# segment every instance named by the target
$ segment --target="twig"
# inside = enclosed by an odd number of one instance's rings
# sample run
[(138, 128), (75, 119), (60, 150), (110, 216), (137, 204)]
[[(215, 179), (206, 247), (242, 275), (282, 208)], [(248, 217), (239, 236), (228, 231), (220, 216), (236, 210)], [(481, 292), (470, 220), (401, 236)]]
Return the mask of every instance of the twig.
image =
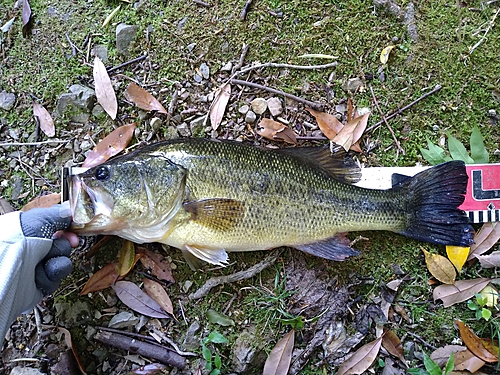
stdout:
[[(410, 108), (416, 104), (420, 101), (440, 90), (441, 90), (442, 86), (438, 84), (439, 85), (436, 85), (434, 89), (424, 94), (420, 97), (404, 107), (391, 114), (387, 116), (385, 116), (385, 120), (388, 120), (400, 114), (404, 111)], [(366, 128), (366, 132), (368, 132), (372, 130), (377, 128), (385, 122), (382, 120), (373, 125), (367, 129)]]
[(474, 46), (470, 48), (469, 53), (470, 56), (474, 50), (481, 45), (486, 38), (487, 33), (489, 32), (494, 25), (496, 19), (500, 11), (500, 6), (499, 8), (494, 15), (487, 28), (485, 32), (481, 38)]
[(200, 0), (194, 0), (192, 1), (198, 5), (200, 5), (206, 7), (210, 7), (210, 4), (207, 3)]
[(247, 14), (252, 3), (252, 0), (247, 0), (240, 15), (239, 21), (245, 21), (246, 17)]
[(114, 71), (122, 68), (128, 65), (141, 61), (147, 57), (147, 55), (142, 55), (138, 57), (123, 63), (111, 68), (107, 69), (108, 74)]
[(53, 143), (67, 143), (71, 141), (69, 140), (46, 140), (48, 141), (32, 142), (14, 142), (0, 143), (0, 147), (23, 146), (35, 146)]
[[(232, 70), (232, 74), (233, 74), (243, 66), (245, 59), (249, 49), (249, 45), (247, 44), (243, 44), (242, 49), (238, 63), (234, 66)], [(234, 75), (233, 76), (234, 78)]]
[(312, 108), (320, 111), (323, 109), (323, 105), (319, 103), (312, 102), (307, 100), (285, 92), (283, 91), (271, 88), (258, 84), (246, 81), (235, 79), (231, 79), (230, 82), (237, 85), (242, 85), (250, 87), (267, 91), (275, 94), (284, 96), (288, 98), (304, 104)]
[(370, 84), (370, 89), (375, 105), (377, 108), (382, 118), (382, 119), (391, 133), (392, 136), (397, 146), (398, 150), (398, 152), (401, 151), (403, 155), (406, 155), (404, 150), (402, 148), (399, 141), (396, 137), (394, 132), (390, 125), (388, 123), (379, 105), (376, 97), (373, 90), (372, 86)]
[(158, 360), (162, 363), (174, 366), (183, 369), (185, 365), (186, 360), (175, 352), (163, 346), (137, 340), (121, 334), (103, 331), (101, 330), (95, 334), (94, 338), (97, 340), (109, 345), (141, 355)]
[(327, 64), (319, 65), (297, 65), (278, 63), (274, 63), (268, 62), (270, 63), (259, 64), (247, 67), (235, 73), (232, 78), (236, 76), (247, 72), (255, 69), (268, 68), (285, 68), (301, 70), (305, 70), (326, 69), (331, 68), (337, 66), (339, 62), (335, 61)]
[(70, 45), (72, 49), (72, 55), (75, 56), (76, 56), (76, 51), (77, 51), (81, 53), (83, 52), (72, 42), (67, 33), (66, 32), (65, 36)]
[(225, 276), (214, 277), (210, 279), (201, 287), (194, 293), (189, 295), (189, 299), (197, 299), (201, 298), (205, 296), (209, 293), (211, 289), (219, 285), (226, 283), (230, 283), (239, 281), (250, 278), (260, 272), (274, 263), (279, 255), (279, 252), (273, 252), (266, 257), (263, 261), (245, 270), (237, 272), (233, 274)]
[(166, 342), (173, 347), (176, 352), (180, 355), (185, 356), (198, 356), (198, 354), (191, 352), (186, 352), (179, 349), (175, 342), (174, 342), (162, 332), (158, 329), (154, 327), (152, 327), (154, 333), (160, 338)]
[(321, 136), (296, 136), (296, 139), (299, 140), (315, 140), (319, 141), (328, 140), (328, 138)]
[(407, 331), (406, 333), (413, 337), (417, 339), (421, 342), (426, 346), (432, 349), (432, 350), (436, 350), (437, 348), (434, 346), (425, 341), (424, 339), (417, 335), (411, 332)]

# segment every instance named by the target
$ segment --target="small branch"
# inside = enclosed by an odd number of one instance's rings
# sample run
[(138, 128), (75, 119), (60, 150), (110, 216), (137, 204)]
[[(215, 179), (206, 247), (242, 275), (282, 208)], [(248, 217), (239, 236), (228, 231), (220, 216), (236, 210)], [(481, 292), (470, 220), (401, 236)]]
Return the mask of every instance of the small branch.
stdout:
[(75, 56), (77, 51), (83, 54), (83, 52), (72, 42), (67, 33), (66, 32), (65, 36), (70, 45), (72, 49), (72, 55)]
[[(420, 101), (440, 90), (441, 90), (442, 86), (440, 85), (436, 85), (434, 89), (426, 93), (414, 101), (402, 108), (397, 110), (397, 111), (387, 116), (385, 116), (385, 120), (388, 120), (400, 114), (404, 111), (410, 108), (416, 104)], [(382, 120), (365, 130), (368, 132), (372, 130), (377, 128), (385, 122)]]
[(206, 281), (207, 282), (194, 293), (188, 296), (191, 299), (197, 299), (201, 298), (205, 296), (209, 293), (211, 289), (217, 286), (222, 284), (235, 282), (250, 278), (260, 272), (274, 263), (279, 255), (279, 252), (273, 252), (266, 257), (263, 261), (245, 270), (237, 272), (233, 274), (225, 276), (214, 277)]
[[(249, 49), (249, 45), (247, 44), (243, 44), (242, 50), (238, 63), (234, 66), (232, 70), (232, 74), (233, 74), (243, 66), (245, 59)], [(233, 76), (234, 78), (234, 75)]]
[(232, 79), (229, 81), (233, 84), (246, 86), (267, 91), (275, 94), (280, 95), (304, 104), (314, 109), (322, 111), (320, 110), (324, 109), (322, 104), (313, 102), (296, 96), (292, 94), (287, 93), (283, 91), (271, 88), (258, 84), (246, 81), (236, 79)]
[(4, 143), (0, 143), (0, 147), (22, 146), (35, 146), (53, 143), (67, 143), (71, 141), (69, 140), (46, 140), (48, 141), (32, 142), (16, 142)]
[(297, 65), (278, 63), (269, 63), (259, 64), (247, 67), (235, 73), (232, 78), (236, 76), (247, 72), (255, 69), (268, 68), (284, 68), (302, 70), (328, 69), (334, 67), (338, 65), (337, 61), (331, 63), (320, 65)]
[(142, 55), (138, 57), (123, 63), (111, 68), (107, 69), (108, 74), (116, 70), (118, 70), (128, 65), (141, 61), (147, 57), (147, 55)]
[(321, 136), (296, 136), (296, 139), (299, 140), (315, 140), (319, 141), (328, 140), (328, 138)]
[(496, 19), (500, 11), (500, 8), (499, 8), (494, 15), (487, 28), (481, 39), (472, 47), (471, 47), (469, 51), (469, 55), (471, 55), (475, 49), (481, 45), (486, 38), (487, 33), (489, 32), (494, 25)]
[(413, 337), (417, 339), (421, 342), (426, 346), (433, 350), (434, 350), (438, 349), (434, 346), (425, 341), (424, 339), (417, 335), (411, 332), (407, 331), (406, 333)]
[(210, 4), (207, 3), (200, 0), (193, 0), (194, 3), (198, 5), (206, 7), (210, 7)]
[(252, 3), (252, 0), (247, 0), (246, 3), (243, 8), (242, 12), (241, 12), (239, 20), (241, 21), (245, 21), (246, 17), (247, 14)]
[(373, 90), (372, 86), (370, 84), (370, 89), (375, 105), (377, 108), (384, 122), (391, 133), (392, 136), (397, 146), (398, 150), (398, 152), (400, 151), (405, 156), (405, 152), (401, 147), (399, 140), (397, 139), (393, 130), (388, 123), (379, 105), (376, 97)]
[(185, 358), (170, 350), (160, 345), (154, 344), (147, 342), (140, 341), (122, 334), (113, 333), (113, 332), (100, 331), (95, 334), (94, 338), (99, 341), (111, 346), (157, 360), (164, 364), (167, 364), (182, 369), (185, 367), (186, 362)]

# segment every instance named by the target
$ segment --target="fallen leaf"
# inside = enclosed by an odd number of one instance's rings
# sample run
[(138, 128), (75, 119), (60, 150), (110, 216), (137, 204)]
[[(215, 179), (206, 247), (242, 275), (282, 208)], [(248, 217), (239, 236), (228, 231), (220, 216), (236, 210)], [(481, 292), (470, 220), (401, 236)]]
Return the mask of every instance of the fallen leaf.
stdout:
[(55, 134), (55, 127), (54, 122), (50, 114), (43, 106), (36, 102), (33, 102), (33, 112), (34, 116), (38, 118), (38, 122), (40, 126), (40, 128), (47, 137), (53, 137)]
[(228, 103), (231, 95), (231, 85), (228, 83), (223, 84), (216, 93), (215, 98), (210, 107), (209, 112), (209, 116), (211, 123), (213, 129), (216, 130), (219, 126), (222, 121)]
[(134, 243), (128, 240), (123, 240), (122, 246), (119, 253), (119, 259), (118, 264), (119, 262), (118, 272), (119, 276), (124, 276), (128, 274), (133, 267), (137, 261), (135, 255), (135, 250)]
[(337, 373), (337, 375), (361, 374), (367, 370), (372, 364), (379, 352), (383, 337), (382, 336), (358, 349), (355, 353), (339, 366)]
[(479, 293), (480, 294), (482, 298), (486, 300), (486, 306), (489, 307), (495, 307), (498, 303), (498, 292), (495, 288), (490, 285), (487, 285), (486, 287), (482, 289)]
[(443, 307), (448, 307), (453, 305), (457, 303), (465, 301), (471, 298), (477, 293), (483, 289), (492, 279), (486, 278), (477, 278), (479, 279), (466, 280), (462, 280), (456, 281), (454, 285), (441, 285), (435, 288), (433, 294), (434, 301), (440, 299), (443, 303)]
[(476, 258), (479, 260), (481, 267), (486, 268), (493, 268), (500, 267), (500, 251), (493, 251), (492, 253), (485, 255), (476, 255)]
[(352, 120), (357, 117), (358, 117), (357, 112), (355, 109), (354, 105), (350, 97), (349, 97), (347, 101), (347, 122), (351, 121)]
[(438, 254), (430, 253), (421, 247), (421, 248), (424, 253), (427, 266), (429, 271), (436, 279), (445, 284), (454, 284), (456, 276), (456, 272), (454, 267), (452, 263), (446, 258)]
[(275, 346), (271, 351), (265, 363), (263, 371), (263, 375), (280, 375), (287, 374), (290, 366), (292, 353), (294, 345), (294, 340), (295, 330), (292, 330), (283, 337)]
[(483, 254), (493, 247), (498, 241), (500, 238), (500, 225), (497, 223), (485, 223), (477, 233), (474, 237), (474, 244), (471, 245), (471, 250), (469, 254), (468, 261), (475, 257), (479, 255)]
[(73, 344), (72, 337), (70, 331), (62, 327), (57, 327), (58, 330), (63, 333), (65, 342), (68, 347), (72, 351), (74, 358), (76, 361), (80, 371), (82, 375), (86, 375), (87, 374), (85, 371), (85, 366), (83, 365), (81, 360), (76, 349)]
[(110, 263), (105, 266), (92, 275), (87, 282), (83, 288), (79, 295), (83, 295), (105, 289), (109, 287), (115, 283), (119, 279), (118, 268), (118, 263)]
[(394, 45), (390, 45), (390, 46), (385, 47), (382, 51), (380, 55), (380, 60), (383, 65), (387, 64), (389, 57), (390, 53), (395, 47)]
[(495, 354), (492, 353), (485, 348), (484, 343), (481, 339), (472, 332), (472, 330), (461, 321), (455, 319), (455, 323), (458, 326), (462, 340), (467, 347), (471, 352), (482, 360), (486, 362), (493, 363), (498, 361), (498, 352)]
[(35, 208), (47, 208), (51, 207), (56, 204), (60, 203), (61, 199), (61, 194), (59, 193), (50, 193), (36, 198), (27, 203), (26, 205), (22, 207), (20, 211), (25, 212)]
[(119, 127), (113, 131), (97, 144), (97, 145), (87, 156), (82, 166), (83, 167), (92, 167), (101, 164), (127, 147), (134, 134), (136, 123), (125, 125)]
[(402, 363), (406, 365), (406, 361), (404, 356), (404, 352), (402, 344), (399, 338), (395, 332), (391, 330), (386, 330), (382, 337), (382, 346), (392, 355), (398, 358)]
[(322, 133), (330, 140), (331, 140), (341, 131), (344, 126), (336, 117), (332, 115), (327, 113), (314, 110), (310, 108), (305, 108), (309, 113), (314, 116)]
[(216, 311), (210, 308), (207, 312), (207, 319), (212, 323), (217, 324), (223, 326), (230, 326), (235, 325), (234, 321), (227, 316)]
[(454, 355), (452, 354), (468, 349), (464, 346), (456, 345), (446, 345), (446, 346), (439, 348), (435, 350), (431, 353), (430, 357), (439, 367), (443, 367), (448, 361), (451, 355)]
[(462, 268), (469, 255), (470, 247), (450, 246), (446, 246), (446, 249), (447, 255), (449, 259), (455, 267), (460, 274), (462, 269)]
[(6, 200), (4, 198), (0, 198), (0, 215), (15, 211), (11, 204)]
[(144, 287), (144, 291), (154, 300), (160, 305), (163, 310), (173, 316), (174, 316), (173, 309), (173, 305), (167, 293), (161, 284), (153, 280), (147, 279), (148, 278), (143, 278)]
[(257, 133), (263, 137), (274, 141), (279, 140), (284, 141), (291, 144), (297, 144), (296, 136), (293, 130), (285, 125), (276, 121), (267, 118), (263, 118), (258, 125)]
[[(152, 363), (136, 368), (137, 369), (131, 371), (131, 374), (142, 375), (158, 375), (164, 373), (166, 373), (167, 369), (168, 368), (164, 365), (159, 363)], [(199, 374), (201, 375), (201, 370)]]
[(454, 370), (460, 371), (465, 370), (469, 371), (470, 373), (474, 373), (484, 366), (485, 362), (472, 353), (469, 349), (466, 349), (455, 353), (454, 356), (455, 365)]
[(10, 29), (15, 20), (15, 17), (13, 17), (3, 25), (0, 29), (1, 32), (3, 33), (7, 33)]
[(22, 25), (23, 23), (22, 29), (22, 33), (23, 37), (27, 37), (28, 35), (29, 29), (32, 13), (30, 5), (28, 1), (29, 0), (23, 0), (22, 13)]
[(161, 306), (137, 286), (133, 283), (128, 281), (118, 281), (112, 286), (116, 294), (120, 301), (133, 310), (144, 315), (155, 318), (170, 318), (170, 316), (162, 310)]
[(120, 4), (107, 16), (102, 25), (102, 28), (105, 28), (111, 20), (116, 14), (120, 9), (121, 8), (121, 4)]
[(156, 111), (163, 114), (168, 114), (167, 110), (163, 107), (161, 103), (147, 91), (142, 88), (134, 83), (130, 83), (124, 93), (125, 98), (130, 101), (136, 104), (140, 108), (147, 111)]
[(158, 278), (158, 279), (173, 283), (176, 282), (172, 275), (171, 265), (165, 257), (158, 253), (154, 252), (142, 247), (138, 247), (135, 251), (144, 255), (140, 260), (143, 265), (146, 269), (150, 270), (152, 274)]
[(346, 123), (346, 124), (342, 129), (331, 141), (343, 147), (348, 152), (351, 146), (359, 140), (365, 131), (370, 113), (367, 113), (362, 116), (356, 118)]
[(95, 92), (98, 102), (113, 120), (116, 118), (118, 107), (116, 96), (114, 89), (108, 74), (106, 68), (98, 56), (96, 56), (94, 61), (93, 74), (94, 81), (95, 87)]

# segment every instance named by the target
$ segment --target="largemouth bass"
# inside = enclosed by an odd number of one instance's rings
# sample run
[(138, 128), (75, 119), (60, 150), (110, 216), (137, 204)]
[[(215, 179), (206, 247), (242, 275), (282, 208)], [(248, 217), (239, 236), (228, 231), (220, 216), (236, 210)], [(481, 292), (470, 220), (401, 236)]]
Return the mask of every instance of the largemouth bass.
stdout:
[(228, 259), (227, 252), (271, 249), (282, 246), (289, 246), (330, 260), (342, 260), (359, 253), (350, 247), (344, 232), (370, 230), (387, 230), (430, 243), (463, 246), (473, 243), (473, 231), (464, 212), (456, 208), (464, 201), (467, 179), (464, 163), (457, 161), (448, 162), (422, 172), (389, 190), (364, 189), (353, 185), (360, 173), (350, 158), (329, 156), (329, 149), (321, 147), (270, 150), (232, 142), (193, 139), (162, 142), (149, 145), (123, 156), (114, 158), (81, 174), (73, 176), (70, 198), (73, 214), (73, 230), (81, 234), (113, 234), (137, 243), (160, 242), (182, 250), (189, 259), (194, 257), (215, 264), (225, 264)]

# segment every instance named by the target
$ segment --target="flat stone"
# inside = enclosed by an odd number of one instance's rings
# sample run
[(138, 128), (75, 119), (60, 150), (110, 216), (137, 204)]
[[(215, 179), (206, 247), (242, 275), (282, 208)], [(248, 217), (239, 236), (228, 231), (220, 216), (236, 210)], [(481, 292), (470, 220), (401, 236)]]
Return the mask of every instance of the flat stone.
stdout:
[(202, 63), (199, 69), (201, 74), (204, 79), (208, 79), (210, 75), (210, 70), (209, 66), (205, 63)]
[(275, 117), (280, 115), (283, 111), (283, 107), (280, 99), (275, 97), (267, 99), (267, 105), (271, 115)]
[(240, 113), (241, 114), (245, 114), (249, 111), (250, 107), (248, 105), (244, 105), (242, 106), (238, 109), (239, 114)]
[(233, 63), (230, 61), (226, 63), (221, 69), (221, 71), (226, 72), (231, 72), (233, 67)]
[(140, 26), (134, 25), (128, 25), (123, 23), (119, 23), (116, 28), (116, 42), (117, 52), (123, 55), (128, 56), (130, 52), (129, 49), (136, 37)]
[(16, 98), (15, 94), (6, 92), (7, 91), (4, 91), (0, 92), (0, 109), (2, 109), (8, 111), (12, 109), (15, 103), (16, 99)]
[(108, 57), (108, 51), (106, 46), (104, 45), (96, 45), (94, 48), (94, 55), (98, 57), (104, 63), (107, 61)]
[(15, 367), (11, 370), (10, 375), (43, 375), (43, 373), (38, 370), (38, 369), (30, 367), (24, 367), (19, 366)]
[(251, 326), (240, 334), (233, 345), (232, 352), (232, 370), (239, 374), (246, 374), (253, 373), (254, 369), (262, 368), (267, 356), (264, 350), (265, 340), (257, 334), (254, 326)]
[(363, 91), (364, 89), (363, 83), (361, 79), (356, 77), (357, 78), (352, 78), (343, 83), (343, 90), (353, 93), (359, 91)]
[(266, 111), (268, 106), (267, 101), (263, 98), (256, 98), (250, 103), (252, 109), (255, 114), (261, 115)]
[(245, 118), (245, 122), (251, 124), (253, 124), (256, 120), (256, 114), (252, 111), (248, 111), (246, 114)]
[(189, 128), (187, 123), (184, 122), (177, 126), (177, 130), (182, 137), (187, 137), (191, 136), (190, 128)]
[(204, 126), (207, 116), (205, 115), (200, 117), (199, 117), (190, 122), (190, 130), (192, 135), (196, 137), (198, 136), (202, 136), (204, 133)]
[(129, 327), (133, 326), (139, 322), (139, 318), (137, 317), (133, 314), (125, 311), (113, 316), (108, 325), (108, 327), (112, 328), (116, 328), (116, 329)]

